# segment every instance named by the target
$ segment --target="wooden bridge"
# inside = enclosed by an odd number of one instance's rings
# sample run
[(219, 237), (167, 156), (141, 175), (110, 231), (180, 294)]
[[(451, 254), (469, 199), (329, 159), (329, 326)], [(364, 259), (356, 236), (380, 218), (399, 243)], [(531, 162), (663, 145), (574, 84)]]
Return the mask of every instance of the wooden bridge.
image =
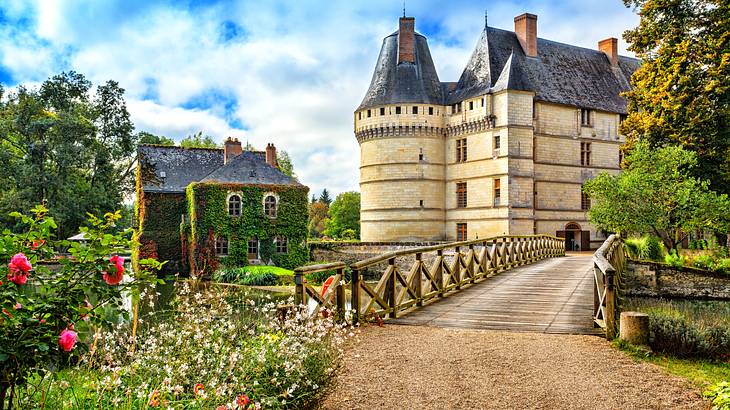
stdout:
[[(313, 304), (313, 315), (325, 310), (343, 317), (352, 313), (354, 320), (380, 320), (386, 318), (392, 323), (484, 329), (496, 329), (553, 333), (598, 334), (609, 324), (608, 332), (615, 332), (613, 321), (615, 291), (608, 284), (614, 284), (613, 267), (606, 257), (620, 256), (612, 236), (596, 255), (565, 255), (564, 239), (546, 235), (504, 236), (390, 252), (349, 265), (339, 262), (301, 267), (295, 270), (296, 295), (298, 304)], [(333, 283), (322, 295), (307, 282), (306, 274), (325, 271), (336, 271)]]

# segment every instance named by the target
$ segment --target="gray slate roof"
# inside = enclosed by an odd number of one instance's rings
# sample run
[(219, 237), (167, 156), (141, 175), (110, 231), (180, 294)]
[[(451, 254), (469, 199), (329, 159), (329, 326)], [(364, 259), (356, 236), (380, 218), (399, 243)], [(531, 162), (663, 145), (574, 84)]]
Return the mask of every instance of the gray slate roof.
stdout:
[[(262, 184), (301, 185), (295, 180), (287, 176), (277, 169), (268, 165), (265, 161), (264, 153), (246, 151), (224, 166), (222, 149), (189, 148), (146, 145), (138, 145), (138, 158), (141, 169), (140, 173), (143, 191), (148, 192), (171, 193), (184, 193), (186, 188), (190, 183), (202, 181), (211, 182), (206, 177), (214, 175), (220, 175), (220, 182), (247, 184)], [(253, 179), (247, 178), (249, 169), (255, 169), (260, 177)], [(246, 177), (236, 178), (243, 174), (236, 171), (237, 167), (245, 171)]]
[(391, 74), (402, 65), (397, 65), (397, 32), (387, 37), (384, 41), (369, 90), (359, 109), (377, 105), (412, 102), (442, 104), (451, 104), (476, 96), (505, 89), (523, 90), (535, 92), (537, 100), (620, 113), (626, 113), (626, 100), (619, 94), (630, 89), (630, 76), (639, 67), (639, 60), (619, 55), (619, 68), (612, 68), (607, 56), (598, 50), (589, 49), (538, 38), (538, 57), (526, 57), (514, 32), (488, 27), (482, 33), (472, 54), (456, 86), (451, 83), (441, 83), (441, 98), (437, 92), (414, 95), (412, 90), (437, 80), (425, 38), (419, 35), (418, 53), (428, 55), (428, 59), (418, 59), (416, 66), (420, 66), (420, 71), (429, 75), (415, 76), (404, 82)]

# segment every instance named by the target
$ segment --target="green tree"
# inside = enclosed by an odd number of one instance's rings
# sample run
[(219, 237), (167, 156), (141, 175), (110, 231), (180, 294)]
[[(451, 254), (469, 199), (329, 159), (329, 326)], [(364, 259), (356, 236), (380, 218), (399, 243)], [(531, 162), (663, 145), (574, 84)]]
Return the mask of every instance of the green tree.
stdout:
[(175, 146), (175, 142), (171, 139), (164, 136), (158, 136), (148, 132), (143, 131), (136, 134), (140, 144), (146, 144), (166, 146)]
[(624, 37), (642, 63), (632, 78), (633, 90), (627, 93), (629, 115), (622, 125), (622, 133), (628, 137), (627, 151), (640, 139), (647, 139), (654, 148), (668, 143), (677, 144), (698, 154), (699, 161), (692, 174), (703, 180), (709, 180), (712, 189), (722, 193), (730, 193), (730, 61), (730, 3), (726, 0), (624, 0), (625, 5), (636, 7), (641, 18), (638, 28), (625, 32)]
[(280, 171), (289, 176), (293, 178), (298, 179), (294, 170), (293, 163), (287, 151), (282, 150), (277, 153), (277, 164)]
[(180, 146), (187, 148), (221, 148), (220, 144), (216, 143), (212, 137), (208, 135), (203, 135), (202, 131), (188, 136), (184, 138), (180, 141)]
[(661, 237), (667, 249), (677, 249), (688, 233), (697, 230), (713, 230), (727, 233), (730, 227), (730, 201), (727, 195), (710, 191), (708, 181), (702, 181), (691, 174), (698, 165), (697, 154), (675, 145), (652, 149), (647, 141), (638, 141), (625, 159), (625, 169), (618, 175), (603, 173), (584, 184), (584, 191), (591, 197), (592, 205), (588, 213), (589, 220), (600, 229), (624, 234), (633, 233), (649, 233)]
[(335, 238), (343, 238), (343, 234), (348, 230), (354, 231), (355, 239), (359, 238), (360, 232), (360, 192), (345, 192), (339, 194), (329, 209), (329, 219), (326, 223), (325, 235)]
[(309, 236), (313, 238), (320, 238), (325, 231), (328, 214), (328, 208), (326, 204), (318, 201), (314, 201), (308, 205), (309, 219), (308, 226)]
[(329, 208), (332, 203), (332, 200), (326, 188), (324, 188), (319, 198), (319, 201), (325, 203)]
[(101, 214), (119, 209), (124, 197), (133, 191), (134, 165), (134, 154), (137, 142), (123, 96), (124, 91), (115, 81), (109, 81), (92, 91), (91, 83), (80, 73), (66, 72), (48, 79), (38, 88), (30, 89), (21, 85), (16, 92), (0, 100), (0, 177), (0, 226), (15, 227), (16, 221), (7, 217), (10, 212), (30, 208), (43, 201), (54, 215), (58, 228), (57, 233), (63, 237), (75, 234), (88, 213)]

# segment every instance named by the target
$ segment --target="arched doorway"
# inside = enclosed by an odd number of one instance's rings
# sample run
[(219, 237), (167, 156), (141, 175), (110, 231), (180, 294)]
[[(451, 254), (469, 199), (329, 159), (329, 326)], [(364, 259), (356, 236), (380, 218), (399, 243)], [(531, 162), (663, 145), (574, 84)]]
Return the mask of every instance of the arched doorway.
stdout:
[(564, 230), (556, 232), (556, 236), (565, 238), (566, 251), (571, 251), (590, 250), (590, 231), (581, 230), (581, 226), (575, 222), (568, 222), (565, 226)]

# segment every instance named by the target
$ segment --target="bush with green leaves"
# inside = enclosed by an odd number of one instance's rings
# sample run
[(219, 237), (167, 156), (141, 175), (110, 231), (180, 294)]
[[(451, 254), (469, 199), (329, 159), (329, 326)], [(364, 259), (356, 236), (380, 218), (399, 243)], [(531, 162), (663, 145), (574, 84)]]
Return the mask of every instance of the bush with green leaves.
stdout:
[(213, 280), (217, 282), (226, 283), (240, 284), (252, 286), (272, 286), (282, 284), (293, 283), (293, 271), (273, 266), (265, 266), (252, 265), (248, 266), (235, 268), (223, 268), (216, 271), (213, 276)]
[(654, 351), (678, 357), (696, 357), (712, 359), (722, 359), (730, 356), (730, 326), (719, 324), (712, 326), (701, 325), (676, 312), (657, 309), (648, 311), (650, 322), (650, 345)]
[[(0, 302), (2, 309), (0, 316), (0, 409), (7, 402), (12, 407), (14, 393), (31, 379), (69, 365), (87, 350), (90, 337), (98, 329), (109, 326), (120, 317), (126, 318), (127, 313), (123, 306), (123, 294), (137, 294), (139, 285), (158, 282), (155, 271), (162, 265), (154, 260), (142, 260), (140, 273), (127, 271), (120, 253), (125, 252), (133, 245), (131, 230), (117, 231), (114, 224), (121, 218), (120, 212), (108, 213), (101, 219), (90, 215), (86, 227), (80, 228), (87, 238), (83, 243), (54, 240), (55, 223), (42, 205), (31, 209), (31, 216), (15, 212), (10, 215), (18, 220), (19, 232), (4, 230), (0, 236)], [(57, 258), (57, 249), (68, 249), (68, 257)], [(46, 261), (53, 261), (58, 267), (51, 270)]]
[(664, 256), (664, 262), (668, 265), (673, 267), (678, 268), (684, 267), (686, 263), (686, 259), (684, 256), (680, 255), (673, 249), (671, 252)]
[(660, 240), (654, 236), (645, 236), (638, 238), (629, 238), (625, 240), (625, 245), (630, 257), (640, 260), (644, 260), (661, 261), (664, 256), (664, 247)]
[(703, 394), (704, 398), (711, 401), (712, 406), (712, 410), (730, 410), (730, 382), (726, 381), (715, 384), (707, 389)]

